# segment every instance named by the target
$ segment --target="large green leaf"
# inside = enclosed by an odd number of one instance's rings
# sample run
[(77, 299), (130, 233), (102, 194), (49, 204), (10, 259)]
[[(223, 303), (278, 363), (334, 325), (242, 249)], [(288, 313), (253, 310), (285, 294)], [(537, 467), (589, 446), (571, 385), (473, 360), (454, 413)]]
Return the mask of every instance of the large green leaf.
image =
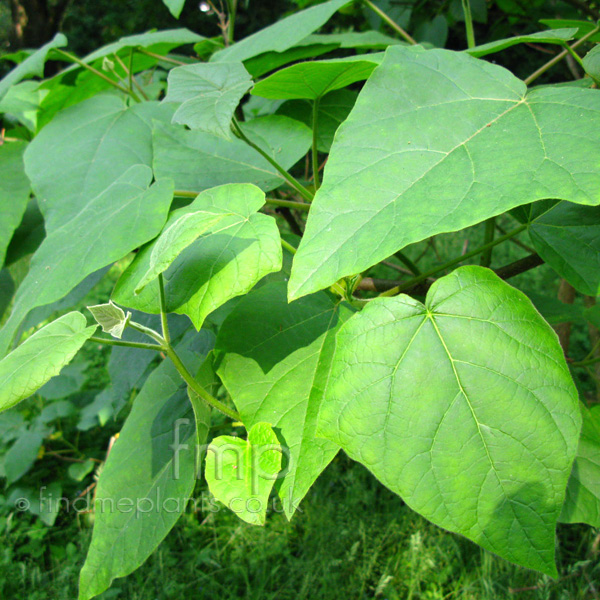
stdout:
[(365, 465), (386, 486), (400, 495), (407, 504), (437, 525), (463, 535), (508, 560), (556, 577), (554, 532), (577, 447), (581, 420), (577, 394), (556, 335), (523, 294), (507, 284), (486, 268), (462, 267), (432, 285), (424, 305), (408, 296), (374, 299), (339, 331), (333, 366), (321, 410), (318, 433), (339, 444), (351, 457)]
[(0, 99), (4, 96), (11, 86), (24, 79), (37, 76), (43, 78), (44, 70), (44, 66), (49, 53), (54, 48), (59, 48), (67, 45), (67, 38), (61, 33), (57, 33), (53, 39), (34, 52), (6, 75), (0, 82)]
[[(95, 523), (90, 549), (80, 577), (79, 600), (87, 600), (107, 589), (114, 578), (129, 574), (143, 563), (167, 534), (185, 509), (195, 484), (196, 434), (196, 422), (199, 427), (198, 435), (204, 444), (210, 424), (210, 414), (206, 405), (202, 405), (203, 414), (196, 420), (181, 377), (168, 359), (151, 375), (138, 395), (118, 439), (112, 448), (99, 481), (95, 501)], [(194, 354), (181, 353), (188, 368), (196, 369), (200, 358)]]
[(589, 409), (582, 405), (583, 423), (579, 445), (568, 486), (564, 505), (560, 520), (567, 523), (586, 523), (595, 527), (600, 527), (600, 411), (598, 405)]
[[(225, 140), (201, 131), (189, 131), (177, 126), (156, 123), (153, 134), (154, 144), (154, 171), (157, 177), (170, 177), (174, 179), (176, 189), (200, 191), (228, 183), (253, 183), (265, 191), (269, 191), (283, 184), (284, 180), (274, 167), (253, 149), (239, 139)], [(309, 149), (312, 139), (310, 129), (302, 123), (280, 116), (267, 116), (241, 124), (245, 133), (257, 143), (286, 169), (292, 167)]]
[(53, 377), (59, 374), (62, 368), (69, 363), (84, 343), (96, 330), (96, 326), (87, 327), (85, 316), (78, 312), (71, 312), (43, 327), (0, 361), (0, 411), (8, 409), (31, 395)]
[(203, 63), (178, 67), (169, 71), (168, 82), (168, 92), (163, 102), (180, 103), (173, 116), (173, 122), (186, 125), (192, 129), (207, 132), (226, 139), (231, 139), (231, 120), (240, 101), (252, 85), (252, 79), (241, 62)]
[(564, 46), (567, 41), (573, 39), (577, 31), (577, 28), (565, 28), (553, 30), (538, 32), (531, 34), (502, 39), (498, 40), (474, 47), (464, 51), (472, 56), (481, 57), (497, 52), (518, 44), (525, 43), (538, 44), (543, 43), (556, 44)]
[(295, 45), (326, 23), (335, 12), (351, 1), (349, 0), (331, 0), (291, 15), (249, 36), (237, 43), (216, 53), (211, 57), (211, 61), (243, 61), (267, 52), (275, 51), (282, 52)]
[(0, 145), (0, 267), (3, 265), (8, 245), (14, 232), (22, 220), (30, 196), (30, 184), (24, 169), (23, 154), (27, 146), (26, 142), (19, 141)]
[(326, 440), (315, 438), (318, 414), (329, 375), (335, 342), (335, 333), (352, 312), (346, 305), (338, 305), (325, 293), (316, 294), (289, 304), (286, 299), (286, 287), (284, 283), (271, 283), (260, 288), (243, 298), (223, 324), (219, 332), (216, 347), (217, 356), (221, 358), (218, 373), (236, 405), (247, 428), (263, 420), (271, 423), (277, 430), (286, 449), (287, 466), (286, 474), (278, 483), (277, 490), (287, 517), (291, 518), (298, 505), (318, 476), (338, 452), (338, 446)]
[(173, 186), (170, 180), (159, 181), (148, 187), (153, 176), (150, 168), (138, 164), (132, 167), (105, 190), (77, 209), (71, 204), (72, 212), (61, 226), (50, 231), (33, 257), (29, 271), (17, 292), (12, 312), (0, 334), (0, 352), (5, 351), (20, 323), (31, 309), (57, 301), (67, 294), (90, 274), (119, 259), (156, 236), (161, 230), (167, 218), (173, 195)]
[(270, 99), (318, 99), (329, 92), (348, 86), (353, 83), (367, 79), (376, 67), (383, 59), (384, 53), (374, 53), (344, 58), (318, 61), (310, 61), (296, 64), (278, 71), (255, 85), (252, 90), (252, 94)]
[(600, 206), (582, 206), (562, 201), (547, 210), (533, 206), (529, 226), (529, 233), (535, 248), (540, 255), (560, 276), (564, 278), (583, 294), (595, 296), (600, 294)]
[(205, 475), (211, 493), (237, 515), (241, 519), (253, 525), (264, 525), (269, 496), (281, 467), (282, 455), (278, 438), (268, 422), (255, 423), (249, 430), (247, 440), (231, 436), (220, 436), (213, 439), (207, 450)]
[(589, 89), (544, 87), (527, 92), (525, 84), (503, 68), (458, 52), (396, 46), (389, 48), (382, 64), (375, 70), (364, 87), (351, 114), (338, 130), (325, 171), (323, 183), (316, 195), (295, 262), (290, 283), (290, 299), (327, 287), (342, 277), (359, 273), (405, 246), (443, 232), (459, 230), (522, 204), (545, 198), (556, 198), (589, 205), (600, 204), (600, 178), (595, 176), (600, 157), (600, 92)]
[[(282, 261), (281, 241), (275, 220), (271, 217), (257, 212), (264, 204), (264, 193), (254, 186), (245, 184), (231, 184), (207, 190), (201, 194), (187, 207), (174, 212), (171, 216), (167, 226), (182, 216), (199, 210), (212, 214), (220, 214), (224, 218), (182, 253), (164, 274), (167, 311), (188, 315), (198, 330), (208, 314), (232, 298), (247, 293), (261, 279), (268, 274), (280, 270)], [(141, 250), (119, 280), (113, 293), (113, 300), (118, 303), (150, 313), (157, 313), (159, 307), (158, 282), (152, 282), (137, 296), (135, 290), (141, 278), (149, 267), (156, 243), (152, 242)]]

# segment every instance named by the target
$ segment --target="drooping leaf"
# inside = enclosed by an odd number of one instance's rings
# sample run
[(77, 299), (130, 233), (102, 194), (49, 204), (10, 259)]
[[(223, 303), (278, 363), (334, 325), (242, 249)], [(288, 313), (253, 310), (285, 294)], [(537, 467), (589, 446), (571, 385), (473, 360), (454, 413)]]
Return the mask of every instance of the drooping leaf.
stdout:
[(26, 209), (30, 193), (30, 184), (24, 169), (23, 155), (27, 146), (26, 142), (17, 141), (0, 145), (0, 268), (4, 263), (6, 250), (14, 232), (20, 224)]
[[(233, 139), (228, 141), (203, 132), (186, 130), (181, 127), (155, 123), (153, 135), (154, 143), (154, 170), (156, 177), (172, 177), (175, 182), (175, 189), (201, 191), (217, 186), (230, 183), (253, 183), (265, 191), (272, 190), (285, 182), (271, 164), (241, 140)], [(245, 133), (254, 139), (287, 170), (306, 154), (312, 141), (311, 131), (303, 124), (281, 116), (260, 117), (242, 125)]]
[(135, 293), (139, 294), (149, 282), (154, 280), (169, 267), (184, 250), (188, 247), (199, 237), (219, 224), (225, 217), (230, 216), (225, 213), (217, 213), (205, 211), (195, 211), (193, 212), (186, 212), (168, 224), (153, 245), (150, 255), (148, 268), (136, 286)]
[[(112, 448), (99, 480), (95, 503), (95, 524), (89, 552), (80, 576), (79, 600), (88, 600), (107, 589), (114, 578), (129, 574), (143, 563), (168, 533), (186, 507), (195, 482), (196, 423), (204, 425), (199, 434), (201, 439), (206, 439), (210, 421), (208, 409), (204, 404), (205, 413), (196, 421), (183, 381), (171, 362), (167, 359), (151, 375), (136, 399), (119, 437)], [(188, 368), (196, 369), (200, 358), (189, 353), (181, 353)]]
[(259, 421), (249, 429), (247, 440), (231, 436), (220, 436), (213, 439), (208, 449), (205, 464), (205, 475), (211, 493), (242, 520), (254, 525), (264, 525), (269, 496), (281, 467), (282, 457), (279, 441), (270, 424)]
[(320, 98), (329, 92), (349, 86), (353, 83), (367, 79), (376, 67), (383, 59), (384, 53), (376, 53), (355, 56), (339, 59), (324, 60), (299, 63), (278, 71), (255, 85), (252, 90), (252, 94), (270, 99), (307, 99), (314, 100)]
[(170, 12), (175, 18), (179, 18), (185, 4), (185, 0), (163, 0), (163, 3), (166, 5)]
[(19, 325), (31, 309), (54, 302), (62, 298), (90, 274), (118, 260), (157, 235), (166, 221), (173, 194), (172, 182), (163, 179), (149, 186), (153, 173), (147, 166), (138, 165), (133, 167), (97, 196), (89, 199), (76, 213), (73, 205), (71, 214), (64, 216), (72, 218), (50, 232), (32, 259), (30, 270), (18, 290), (10, 317), (0, 332), (0, 352), (6, 349)]
[(331, 0), (298, 12), (243, 39), (235, 44), (216, 53), (211, 57), (211, 61), (244, 61), (264, 53), (272, 51), (282, 52), (292, 47), (326, 23), (334, 13), (347, 4), (351, 0)]
[(577, 394), (556, 335), (523, 294), (508, 285), (489, 270), (472, 266), (461, 268), (433, 283), (424, 305), (408, 296), (374, 299), (339, 331), (333, 366), (321, 410), (318, 433), (340, 445), (353, 458), (366, 466), (382, 483), (401, 496), (409, 506), (439, 526), (461, 534), (509, 561), (556, 576), (554, 557), (555, 526), (561, 510), (570, 469), (577, 449), (581, 419)]
[(187, 125), (190, 129), (204, 131), (225, 139), (231, 139), (231, 120), (240, 101), (252, 85), (252, 79), (241, 62), (222, 62), (218, 63), (202, 63), (174, 68), (168, 74), (168, 90), (164, 102), (180, 103), (173, 116), (173, 122)]
[(290, 283), (290, 299), (327, 287), (342, 277), (359, 273), (405, 246), (443, 232), (459, 230), (526, 203), (545, 198), (556, 198), (589, 205), (600, 204), (600, 180), (593, 175), (600, 157), (600, 94), (597, 90), (548, 87), (527, 91), (524, 83), (502, 68), (458, 52), (396, 46), (389, 48), (382, 64), (375, 70), (364, 87), (351, 114), (338, 130), (324, 173), (323, 185), (317, 192), (293, 268)]
[(538, 32), (531, 34), (498, 40), (477, 46), (464, 51), (474, 57), (481, 57), (498, 52), (515, 45), (523, 43), (534, 43), (539, 44), (543, 43), (552, 44), (556, 44), (564, 46), (566, 42), (574, 38), (578, 28), (565, 28)]
[(583, 59), (583, 65), (587, 74), (595, 80), (600, 82), (600, 46), (595, 46)]
[(71, 312), (50, 323), (35, 333), (13, 351), (0, 361), (0, 411), (6, 410), (28, 397), (61, 371), (62, 367), (68, 364), (84, 343), (95, 332), (96, 326), (87, 327), (85, 316), (78, 312)]
[(0, 99), (4, 96), (11, 86), (24, 79), (35, 77), (43, 77), (44, 71), (44, 66), (49, 53), (54, 48), (59, 48), (67, 45), (67, 38), (61, 33), (57, 33), (53, 39), (34, 52), (8, 73), (0, 82)]
[(562, 201), (549, 208), (535, 205), (532, 207), (529, 222), (529, 233), (534, 246), (542, 258), (562, 277), (583, 294), (595, 296), (600, 294), (600, 206), (582, 206)]
[(326, 440), (315, 438), (318, 413), (328, 379), (334, 350), (336, 332), (351, 313), (349, 306), (337, 305), (326, 293), (312, 295), (287, 305), (286, 286), (284, 282), (265, 285), (244, 297), (222, 325), (217, 339), (216, 352), (222, 359), (218, 368), (218, 373), (237, 407), (247, 428), (267, 419), (281, 434), (281, 439), (286, 449), (287, 469), (283, 478), (278, 482), (277, 491), (288, 519), (292, 517), (298, 505), (318, 476), (338, 452), (338, 446)]
[[(271, 217), (257, 212), (264, 204), (264, 193), (254, 186), (245, 184), (231, 184), (207, 190), (201, 194), (187, 207), (174, 212), (169, 221), (168, 226), (183, 215), (198, 211), (222, 215), (223, 219), (179, 255), (164, 275), (167, 311), (188, 315), (197, 329), (201, 327), (207, 315), (232, 298), (248, 292), (262, 278), (268, 274), (280, 270), (282, 258), (281, 241), (275, 220)], [(152, 242), (141, 250), (119, 280), (113, 293), (113, 298), (117, 303), (155, 314), (159, 308), (158, 282), (151, 282), (139, 295), (135, 295), (135, 289), (144, 273), (149, 269), (151, 258), (157, 243)]]
[(581, 405), (583, 421), (581, 434), (577, 453), (567, 488), (566, 496), (560, 520), (567, 523), (586, 523), (594, 527), (600, 527), (600, 412), (597, 405), (589, 409)]
[(131, 312), (125, 313), (121, 308), (117, 306), (111, 301), (107, 303), (87, 307), (96, 321), (101, 327), (104, 332), (109, 334), (118, 339), (121, 339), (124, 330), (127, 326), (131, 318)]
[[(319, 100), (317, 123), (317, 147), (319, 151), (329, 153), (336, 132), (340, 125), (348, 116), (356, 101), (357, 92), (350, 90), (337, 90), (327, 94)], [(277, 114), (288, 116), (304, 123), (308, 126), (312, 126), (312, 106), (309, 100), (293, 100), (286, 102), (277, 110)]]

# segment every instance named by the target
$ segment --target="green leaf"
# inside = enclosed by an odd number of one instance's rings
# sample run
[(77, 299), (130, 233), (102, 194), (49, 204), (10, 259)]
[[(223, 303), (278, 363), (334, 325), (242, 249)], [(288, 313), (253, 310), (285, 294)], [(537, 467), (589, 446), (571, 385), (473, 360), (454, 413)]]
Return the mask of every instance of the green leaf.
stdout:
[(526, 291), (526, 294), (533, 303), (536, 308), (548, 323), (551, 325), (568, 322), (583, 322), (584, 315), (584, 311), (582, 306), (575, 304), (566, 304), (556, 298), (555, 296), (538, 294)]
[[(154, 144), (154, 171), (157, 178), (170, 177), (174, 179), (176, 189), (200, 191), (228, 183), (253, 183), (265, 191), (271, 190), (283, 184), (284, 180), (271, 164), (241, 140), (235, 139), (227, 141), (204, 132), (186, 130), (181, 127), (156, 123), (153, 134)], [(255, 119), (241, 125), (245, 133), (255, 141), (285, 169), (289, 169), (306, 154), (312, 141), (311, 130), (303, 124), (282, 116), (269, 116)]]
[[(186, 507), (195, 484), (196, 420), (181, 377), (171, 362), (166, 359), (149, 377), (136, 399), (119, 437), (112, 448), (99, 480), (95, 503), (95, 522), (92, 540), (85, 564), (81, 572), (79, 596), (80, 600), (87, 600), (107, 589), (115, 578), (128, 575), (143, 563), (172, 528)], [(204, 425), (199, 434), (205, 441), (209, 426), (209, 409), (204, 404), (204, 413), (197, 422)], [(181, 353), (188, 368), (197, 369), (199, 359), (197, 355)]]
[(147, 188), (152, 178), (152, 172), (148, 167), (137, 164), (96, 197), (89, 200), (76, 212), (72, 203), (71, 220), (49, 233), (32, 259), (30, 270), (19, 288), (15, 297), (14, 307), (9, 319), (0, 333), (0, 350), (7, 347), (20, 323), (31, 309), (59, 300), (93, 272), (120, 259), (158, 234), (166, 221), (173, 194), (172, 183), (168, 180), (158, 181)]
[(71, 312), (50, 323), (35, 333), (13, 351), (0, 361), (0, 411), (6, 410), (28, 397), (61, 371), (62, 367), (68, 364), (84, 343), (95, 332), (96, 326), (87, 327), (85, 316), (78, 312)]
[(54, 48), (59, 48), (67, 45), (67, 39), (62, 33), (57, 33), (54, 38), (29, 56), (8, 73), (0, 82), (0, 99), (6, 94), (10, 87), (22, 80), (33, 77), (43, 77), (44, 71), (44, 66), (49, 53)]
[(245, 38), (241, 41), (216, 53), (211, 57), (211, 61), (244, 61), (264, 53), (273, 51), (282, 52), (294, 46), (328, 21), (333, 14), (351, 1), (349, 0), (331, 0), (296, 13)]
[(153, 245), (147, 270), (138, 283), (134, 293), (139, 294), (147, 284), (155, 279), (169, 267), (182, 252), (203, 234), (212, 229), (228, 215), (203, 211), (185, 212), (166, 227)]
[(278, 71), (255, 85), (252, 90), (252, 94), (270, 99), (318, 99), (329, 92), (346, 87), (358, 81), (367, 80), (375, 68), (383, 59), (384, 53), (375, 53), (337, 59), (299, 63)]
[(577, 394), (556, 335), (524, 295), (484, 268), (470, 266), (461, 268), (433, 283), (424, 305), (406, 295), (372, 300), (340, 330), (329, 383), (322, 405), (318, 433), (340, 445), (351, 457), (365, 465), (385, 485), (398, 494), (412, 508), (439, 526), (463, 535), (508, 560), (556, 577), (554, 554), (555, 529), (578, 440), (581, 420)]
[(284, 478), (278, 482), (277, 491), (288, 519), (292, 517), (298, 505), (318, 476), (338, 452), (338, 446), (322, 439), (315, 439), (318, 412), (329, 377), (335, 342), (335, 333), (352, 312), (346, 305), (337, 305), (326, 293), (312, 295), (287, 305), (285, 283), (272, 283), (255, 290), (242, 299), (221, 327), (216, 344), (217, 357), (221, 357), (218, 373), (236, 405), (247, 428), (266, 419), (281, 432), (281, 438), (286, 448), (287, 468)]
[[(317, 147), (320, 152), (329, 153), (333, 142), (334, 136), (341, 123), (347, 118), (356, 101), (357, 92), (350, 90), (337, 90), (322, 97), (319, 102), (317, 120)], [(304, 123), (308, 126), (312, 126), (312, 109), (311, 102), (306, 100), (294, 100), (286, 102), (277, 110), (277, 114), (288, 116)]]
[(583, 294), (595, 296), (600, 294), (600, 206), (581, 206), (566, 202), (559, 202), (550, 208), (533, 205), (531, 210), (529, 232), (533, 245), (542, 258), (562, 277)]
[(190, 129), (204, 131), (226, 139), (231, 139), (231, 120), (241, 99), (252, 86), (252, 79), (241, 62), (226, 63), (202, 63), (174, 68), (168, 74), (168, 90), (164, 102), (180, 103), (173, 117), (173, 122), (187, 125)]
[(532, 43), (539, 44), (544, 43), (564, 46), (566, 42), (574, 38), (578, 28), (565, 28), (538, 32), (531, 34), (502, 39), (477, 46), (464, 51), (474, 57), (481, 57), (498, 52), (515, 45), (523, 43)]
[(79, 462), (71, 464), (68, 469), (68, 474), (70, 478), (76, 481), (80, 482), (84, 480), (86, 476), (92, 472), (97, 464), (91, 459), (87, 459), (86, 461), (79, 463)]
[(54, 525), (60, 509), (62, 496), (62, 487), (60, 483), (56, 482), (52, 482), (46, 487), (33, 489), (29, 488), (14, 488), (8, 499), (19, 510), (27, 510), (41, 519), (43, 523), (50, 527)]
[(4, 314), (11, 302), (15, 289), (15, 285), (8, 268), (0, 269), (0, 322)]
[[(199, 239), (183, 251), (164, 274), (167, 311), (188, 315), (198, 331), (210, 313), (232, 298), (247, 293), (261, 279), (268, 274), (280, 270), (282, 261), (281, 241), (275, 220), (271, 217), (257, 212), (264, 204), (264, 193), (254, 186), (245, 184), (232, 184), (210, 189), (202, 193), (188, 206), (173, 213), (167, 227), (179, 218), (196, 211), (205, 211), (210, 214), (221, 214), (224, 219), (212, 227)], [(118, 303), (146, 312), (157, 313), (159, 305), (158, 282), (151, 282), (139, 295), (135, 295), (135, 289), (143, 275), (150, 268), (151, 257), (155, 250), (156, 242), (152, 242), (141, 250), (119, 280), (113, 293), (113, 299)]]
[(16, 441), (6, 453), (4, 457), (4, 468), (8, 486), (18, 480), (29, 471), (35, 462), (43, 442), (43, 438), (39, 433), (32, 431), (26, 431), (20, 435)]
[(0, 102), (0, 113), (6, 113), (33, 132), (36, 130), (37, 114), (42, 100), (48, 91), (40, 89), (40, 85), (38, 81), (26, 81), (21, 83), (11, 86)]
[(27, 146), (26, 142), (17, 141), (0, 145), (0, 267), (4, 264), (6, 250), (14, 232), (20, 224), (26, 209), (30, 193), (30, 184), (24, 169), (23, 155)]
[(566, 497), (560, 520), (566, 523), (586, 523), (594, 527), (600, 527), (600, 411), (596, 405), (590, 409), (581, 405), (583, 424), (577, 453), (567, 488)]
[[(575, 28), (577, 31), (574, 37), (578, 39), (592, 32), (596, 28), (596, 24), (592, 21), (587, 21), (567, 19), (540, 19), (540, 23), (554, 29), (569, 28)], [(600, 42), (600, 32), (587, 39), (590, 42)]]
[(172, 15), (178, 19), (182, 11), (185, 4), (185, 0), (163, 0), (163, 2), (167, 7)]
[(253, 425), (249, 431), (247, 440), (229, 436), (220, 436), (213, 439), (208, 449), (205, 464), (205, 475), (211, 493), (244, 521), (254, 525), (264, 525), (269, 496), (281, 467), (282, 457), (281, 448), (276, 434), (268, 423), (260, 422)]
[(587, 74), (595, 80), (600, 82), (600, 46), (595, 46), (583, 59), (583, 65)]
[(57, 400), (73, 394), (79, 391), (82, 387), (86, 380), (85, 371), (89, 365), (87, 362), (80, 362), (67, 365), (61, 370), (60, 374), (54, 377), (36, 392), (46, 400)]
[(124, 330), (127, 326), (131, 318), (131, 312), (126, 313), (111, 301), (108, 303), (90, 306), (87, 307), (92, 314), (97, 323), (102, 327), (103, 332), (108, 333), (117, 339), (121, 339)]
[(600, 95), (597, 90), (547, 87), (527, 92), (525, 84), (503, 68), (458, 52), (396, 46), (389, 48), (382, 64), (375, 70), (363, 88), (352, 112), (337, 132), (324, 173), (323, 183), (315, 197), (290, 278), (290, 299), (330, 286), (344, 276), (359, 273), (408, 245), (440, 233), (459, 230), (522, 204), (545, 198), (556, 198), (589, 205), (600, 204), (600, 179), (593, 176), (600, 160)]

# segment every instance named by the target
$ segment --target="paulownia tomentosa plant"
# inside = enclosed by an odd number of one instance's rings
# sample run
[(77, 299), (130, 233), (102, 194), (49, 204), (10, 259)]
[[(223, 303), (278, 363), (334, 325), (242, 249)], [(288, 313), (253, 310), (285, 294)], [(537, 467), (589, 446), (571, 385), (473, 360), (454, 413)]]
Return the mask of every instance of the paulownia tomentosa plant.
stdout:
[[(146, 379), (105, 465), (97, 488), (94, 536), (81, 576), (80, 599), (90, 599), (139, 566), (174, 526), (193, 490), (198, 470), (197, 451), (209, 442), (204, 472), (212, 493), (247, 522), (264, 525), (269, 494), (276, 493), (288, 518), (340, 448), (363, 465), (419, 514), (512, 562), (553, 576), (556, 522), (600, 524), (600, 413), (582, 401), (572, 376), (598, 361), (597, 349), (569, 365), (554, 331), (529, 298), (504, 280), (545, 262), (580, 293), (596, 298), (600, 291), (600, 101), (597, 47), (581, 61), (575, 48), (600, 40), (600, 27), (586, 22), (476, 47), (467, 11), (468, 51), (456, 52), (421, 46), (397, 26), (402, 41), (375, 32), (322, 35), (313, 33), (349, 0), (330, 0), (292, 15), (238, 43), (229, 43), (232, 29), (224, 26), (225, 48), (186, 30), (160, 31), (124, 38), (81, 59), (63, 50), (67, 40), (61, 35), (16, 66), (0, 83), (0, 108), (10, 126), (0, 147), (0, 258), (7, 267), (33, 251), (28, 272), (18, 286), (0, 334), (0, 410), (26, 399), (65, 366), (86, 342), (114, 345), (121, 370), (134, 369), (139, 357), (155, 351), (161, 361)], [(575, 83), (531, 87), (545, 66), (525, 81), (481, 58), (523, 41), (566, 46), (588, 74)], [(48, 323), (48, 317), (77, 303), (112, 264), (130, 257), (108, 302), (89, 309), (108, 337), (98, 336), (81, 312), (70, 312)], [(484, 231), (482, 244), (440, 264), (434, 257), (423, 269), (417, 256), (434, 236), (471, 227)], [(529, 234), (530, 255), (495, 270), (489, 269), (497, 245)], [(220, 412), (247, 429), (244, 435), (211, 437), (211, 418)], [(35, 82), (47, 58), (73, 63), (54, 77)], [(102, 409), (117, 412), (116, 388), (102, 394)], [(188, 43), (207, 61), (169, 52)], [(155, 497), (170, 500), (160, 511), (144, 508)], [(403, 277), (391, 282), (376, 277), (392, 268)], [(512, 228), (497, 235), (500, 215)], [(184, 2), (167, 2), (176, 14)]]

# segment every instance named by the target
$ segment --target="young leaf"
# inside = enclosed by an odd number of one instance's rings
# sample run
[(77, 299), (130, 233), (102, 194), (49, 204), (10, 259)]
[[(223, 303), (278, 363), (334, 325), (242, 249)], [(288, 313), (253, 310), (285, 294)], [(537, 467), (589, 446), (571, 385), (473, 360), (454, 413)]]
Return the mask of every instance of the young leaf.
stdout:
[[(200, 131), (187, 131), (181, 127), (156, 123), (153, 135), (154, 145), (154, 171), (157, 178), (170, 177), (174, 179), (176, 189), (201, 191), (228, 183), (252, 183), (267, 192), (283, 184), (284, 180), (272, 165), (244, 142), (236, 138), (228, 141)], [(272, 115), (241, 124), (245, 134), (267, 152), (285, 169), (289, 169), (306, 154), (312, 141), (311, 131), (306, 125), (285, 117)]]
[(24, 79), (36, 76), (43, 77), (44, 71), (44, 66), (48, 56), (52, 49), (67, 46), (67, 38), (61, 33), (57, 33), (53, 39), (34, 52), (7, 74), (4, 78), (0, 80), (0, 99), (6, 94), (10, 87)]
[(135, 290), (136, 294), (140, 293), (144, 287), (167, 269), (180, 254), (200, 236), (216, 225), (228, 215), (224, 214), (219, 214), (203, 211), (187, 212), (179, 217), (166, 227), (153, 245), (150, 255), (149, 268), (138, 283)]
[(191, 129), (210, 133), (228, 140), (232, 138), (231, 127), (231, 120), (240, 101), (252, 85), (252, 79), (241, 62), (215, 64), (202, 63), (174, 68), (170, 72), (168, 78), (168, 90), (164, 102), (180, 103), (171, 121), (186, 125)]
[(600, 94), (597, 90), (547, 87), (527, 91), (525, 84), (503, 68), (457, 52), (396, 46), (388, 48), (384, 62), (376, 68), (364, 87), (351, 114), (338, 130), (325, 171), (323, 183), (316, 195), (294, 264), (290, 284), (290, 299), (324, 288), (347, 275), (359, 273), (405, 246), (443, 232), (459, 230), (522, 204), (545, 198), (557, 198), (588, 205), (600, 204), (600, 180), (592, 176), (600, 159)]
[(50, 323), (35, 333), (13, 351), (0, 361), (0, 412), (7, 409), (27, 398), (60, 372), (62, 368), (69, 363), (84, 343), (96, 331), (96, 326), (87, 327), (85, 316), (78, 312), (71, 312)]
[(556, 204), (549, 209), (533, 205), (529, 225), (529, 233), (534, 246), (542, 258), (561, 276), (583, 294), (595, 296), (600, 294), (600, 206), (582, 206), (563, 201)]
[(326, 23), (335, 12), (351, 1), (349, 0), (330, 0), (294, 14), (243, 39), (235, 44), (216, 53), (211, 57), (211, 61), (243, 61), (267, 52), (275, 51), (282, 52), (295, 45)]
[(220, 436), (214, 439), (208, 448), (205, 464), (205, 475), (211, 493), (242, 520), (254, 525), (264, 525), (269, 496), (281, 467), (282, 457), (281, 448), (276, 434), (268, 423), (260, 422), (254, 424), (248, 432), (248, 440), (230, 436)]
[(338, 305), (325, 293), (315, 294), (287, 305), (285, 283), (272, 283), (259, 288), (243, 298), (223, 324), (218, 335), (216, 349), (217, 357), (221, 357), (218, 373), (236, 405), (247, 428), (266, 419), (279, 431), (287, 449), (287, 467), (285, 476), (278, 482), (277, 491), (288, 519), (292, 517), (298, 505), (316, 479), (337, 453), (338, 445), (322, 439), (315, 439), (317, 417), (329, 376), (335, 343), (335, 335), (344, 321), (353, 313), (345, 304)]
[(600, 527), (600, 412), (598, 405), (589, 409), (582, 405), (583, 424), (577, 453), (567, 488), (566, 497), (560, 519), (561, 522), (570, 523), (586, 523), (594, 527)]
[(31, 309), (56, 301), (66, 295), (87, 276), (121, 258), (159, 233), (165, 223), (173, 195), (172, 183), (168, 180), (159, 181), (149, 186), (153, 173), (147, 166), (138, 165), (133, 167), (97, 196), (69, 214), (70, 219), (57, 229), (49, 230), (48, 235), (32, 259), (30, 270), (17, 292), (12, 313), (0, 333), (0, 353), (6, 349), (20, 323)]
[(329, 92), (346, 87), (358, 81), (367, 80), (375, 68), (383, 59), (384, 53), (377, 53), (354, 56), (340, 59), (323, 60), (299, 63), (278, 71), (255, 85), (250, 93), (254, 95), (270, 99), (318, 99)]
[(374, 299), (340, 330), (328, 388), (321, 409), (318, 433), (340, 445), (354, 459), (365, 465), (382, 483), (401, 496), (409, 506), (439, 526), (461, 534), (509, 561), (556, 576), (554, 557), (555, 526), (562, 507), (566, 485), (577, 448), (581, 420), (578, 397), (556, 335), (524, 295), (508, 285), (489, 270), (474, 266), (460, 268), (432, 285), (424, 305), (408, 296)]
[(17, 141), (0, 145), (0, 268), (4, 263), (6, 250), (14, 232), (20, 224), (26, 209), (30, 193), (30, 184), (24, 169), (23, 154), (27, 146), (27, 142)]
[[(80, 600), (88, 600), (107, 589), (114, 578), (128, 575), (143, 563), (172, 528), (186, 507), (195, 482), (196, 436), (204, 443), (209, 429), (209, 412), (206, 405), (202, 405), (204, 411), (196, 420), (181, 377), (170, 361), (166, 359), (150, 376), (136, 399), (118, 439), (111, 450), (98, 484), (95, 503), (95, 522), (92, 540), (86, 561), (81, 572), (79, 596)], [(195, 354), (181, 354), (188, 368), (196, 369), (200, 360)]]
[(124, 330), (127, 326), (131, 317), (131, 312), (125, 313), (121, 308), (117, 306), (110, 300), (109, 303), (91, 306), (86, 307), (92, 314), (97, 323), (101, 326), (103, 331), (120, 340)]
[[(216, 187), (203, 192), (188, 206), (173, 213), (166, 228), (182, 216), (198, 210), (224, 217), (177, 257), (164, 274), (167, 311), (188, 315), (198, 331), (208, 315), (230, 299), (250, 291), (258, 281), (268, 274), (281, 270), (282, 256), (281, 241), (275, 220), (271, 217), (257, 212), (264, 204), (264, 193), (254, 186), (246, 184), (233, 184)], [(150, 268), (151, 260), (158, 242), (151, 242), (139, 252), (135, 259), (120, 278), (113, 293), (113, 299), (118, 303), (147, 312), (157, 313), (159, 305), (159, 291), (157, 282), (152, 282), (138, 295), (134, 294), (139, 281)]]

